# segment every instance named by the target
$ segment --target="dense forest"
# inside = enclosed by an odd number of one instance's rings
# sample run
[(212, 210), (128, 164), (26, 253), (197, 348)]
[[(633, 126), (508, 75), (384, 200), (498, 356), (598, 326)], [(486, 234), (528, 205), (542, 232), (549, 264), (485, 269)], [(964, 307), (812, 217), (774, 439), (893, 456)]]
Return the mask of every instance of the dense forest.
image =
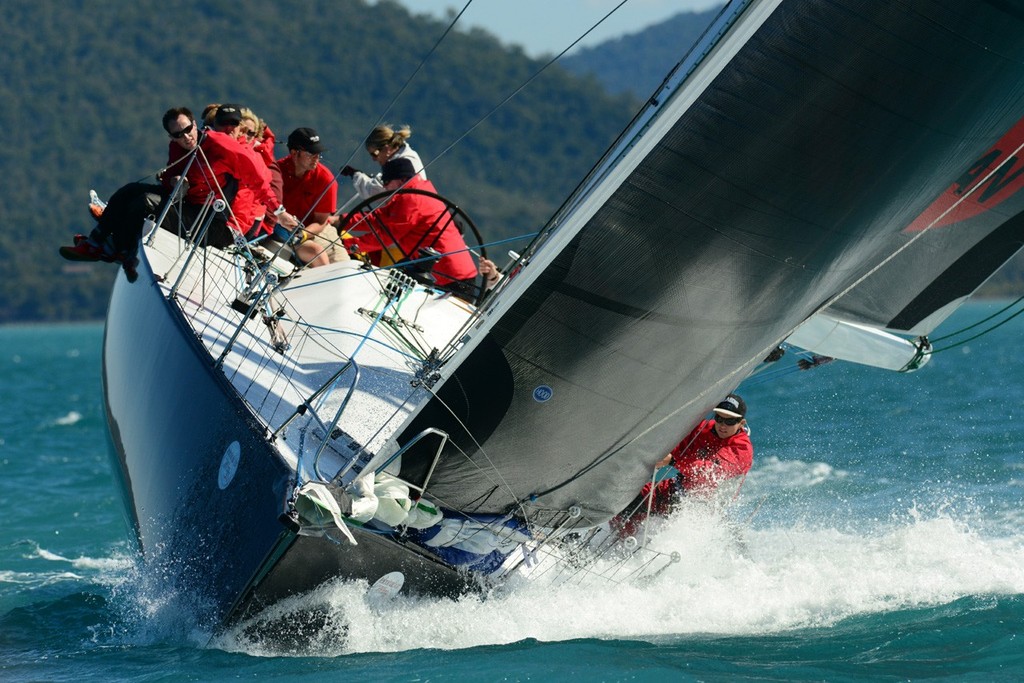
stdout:
[[(360, 143), (380, 120), (413, 127), (412, 145), (420, 152), (438, 189), (470, 213), (487, 241), (529, 235), (538, 230), (629, 121), (638, 103), (633, 95), (610, 96), (593, 78), (573, 75), (556, 65), (537, 75), (545, 64), (479, 30), (451, 33), (439, 43), (449, 23), (411, 14), (395, 2), (368, 3), (361, 0), (307, 0), (302, 2), (197, 0), (170, 3), (154, 0), (112, 3), (78, 0), (57, 3), (14, 0), (5, 3), (0, 38), (5, 46), (0, 113), (8, 138), (0, 150), (2, 204), (9, 224), (0, 235), (0, 255), (7, 274), (0, 286), (0, 321), (101, 319), (115, 268), (62, 261), (56, 247), (92, 226), (86, 203), (92, 187), (104, 198), (126, 182), (151, 177), (166, 160), (168, 142), (159, 122), (167, 107), (185, 105), (198, 112), (209, 102), (238, 102), (253, 109), (279, 135), (278, 157), (287, 154), (282, 142), (296, 126), (316, 127), (330, 149), (323, 161), (334, 171), (347, 163), (369, 170), (373, 164)], [(352, 194), (343, 183), (339, 198)]]
[[(334, 171), (347, 164), (370, 170), (373, 164), (360, 145), (368, 131), (380, 121), (412, 125), (412, 145), (420, 152), (437, 187), (472, 215), (487, 241), (526, 239), (541, 227), (612, 142), (665, 73), (706, 26), (715, 13), (682, 14), (662, 24), (562, 59), (551, 68), (479, 29), (447, 33), (448, 21), (412, 14), (392, 0), (306, 0), (302, 2), (199, 0), (130, 2), (6, 0), (0, 34), (5, 54), (0, 66), (0, 117), (8, 137), (0, 152), (0, 197), (8, 225), (0, 234), (0, 259), (8, 276), (0, 282), (0, 322), (98, 319), (103, 316), (114, 267), (62, 261), (56, 247), (92, 227), (86, 204), (90, 188), (107, 197), (125, 182), (152, 177), (166, 159), (167, 140), (159, 121), (166, 108), (185, 105), (197, 111), (210, 102), (237, 102), (254, 109), (279, 135), (278, 157), (287, 154), (282, 141), (296, 126), (316, 127), (330, 149), (323, 161)], [(987, 286), (990, 294), (1024, 291), (1024, 268), (1013, 263)], [(339, 198), (352, 194), (343, 182)]]
[(690, 46), (695, 44), (719, 12), (720, 7), (701, 12), (685, 12), (637, 33), (625, 35), (593, 47), (583, 48), (564, 57), (559, 63), (573, 73), (596, 76), (609, 92), (619, 94), (629, 93), (644, 98), (653, 93), (670, 69), (679, 62)]

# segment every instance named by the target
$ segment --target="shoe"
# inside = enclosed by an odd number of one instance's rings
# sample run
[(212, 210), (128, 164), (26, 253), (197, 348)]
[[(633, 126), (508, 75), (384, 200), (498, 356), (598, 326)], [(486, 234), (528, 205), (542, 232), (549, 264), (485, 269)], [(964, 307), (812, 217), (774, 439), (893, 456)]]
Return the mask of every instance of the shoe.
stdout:
[(97, 221), (103, 213), (107, 203), (100, 199), (95, 190), (90, 190), (90, 200), (89, 205), (90, 213)]
[(61, 246), (59, 250), (60, 255), (67, 260), (76, 261), (92, 261), (107, 260), (103, 247), (98, 245), (87, 238), (82, 240), (78, 240), (76, 235), (75, 243), (73, 247)]
[(65, 251), (71, 251), (66, 247), (61, 247), (61, 253), (66, 258), (70, 260), (100, 260), (110, 263), (118, 262), (121, 260), (111, 252), (112, 248), (109, 244), (109, 239), (104, 238), (103, 235), (94, 229), (90, 235), (76, 234), (72, 237), (75, 249), (88, 249), (88, 247), (79, 247), (80, 244), (85, 243), (92, 239), (91, 245), (94, 245), (102, 241), (104, 245), (101, 249), (102, 253), (95, 259), (87, 259), (80, 256), (73, 256), (65, 255)]

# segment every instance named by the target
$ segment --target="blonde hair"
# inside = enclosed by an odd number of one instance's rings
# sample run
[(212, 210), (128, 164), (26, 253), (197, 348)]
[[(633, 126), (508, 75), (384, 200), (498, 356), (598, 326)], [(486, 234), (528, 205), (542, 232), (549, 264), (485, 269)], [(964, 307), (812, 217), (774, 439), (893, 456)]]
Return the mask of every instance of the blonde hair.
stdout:
[(411, 128), (407, 125), (401, 126), (398, 130), (394, 130), (390, 124), (382, 124), (375, 127), (367, 138), (364, 146), (369, 150), (379, 149), (390, 146), (402, 146), (411, 135)]
[(240, 117), (242, 121), (248, 121), (252, 123), (253, 127), (253, 131), (257, 139), (261, 139), (261, 122), (251, 109), (243, 107), (240, 111)]

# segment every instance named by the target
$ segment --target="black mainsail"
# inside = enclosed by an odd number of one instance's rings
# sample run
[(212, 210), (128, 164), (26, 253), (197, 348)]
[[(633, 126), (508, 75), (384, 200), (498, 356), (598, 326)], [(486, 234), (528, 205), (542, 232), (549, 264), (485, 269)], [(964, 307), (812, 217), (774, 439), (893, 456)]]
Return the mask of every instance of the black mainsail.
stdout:
[[(1024, 14), (1015, 2), (767, 0), (736, 5), (720, 17), (710, 34), (728, 33), (676, 69), (678, 83), (668, 83), (559, 217), (556, 235), (531, 254), (533, 261), (509, 286), (518, 296), (511, 305), (496, 305), (479, 329), (471, 357), (405, 431), (400, 443), (428, 426), (440, 425), (454, 437), (431, 478), (430, 495), (443, 505), (469, 512), (518, 515), (549, 524), (576, 505), (588, 523), (614, 515), (634, 496), (656, 460), (802, 321), (828, 305), (851, 318), (908, 330), (962, 290), (971, 290), (1020, 247), (1022, 198), (1017, 193), (955, 225), (910, 227), (1012, 131), (1024, 112)], [(983, 259), (983, 274), (964, 284), (960, 265)], [(414, 473), (427, 455), (408, 455), (402, 473)], [(915, 309), (919, 296), (930, 289), (944, 294)], [(893, 284), (912, 279), (905, 297), (893, 296)], [(992, 244), (997, 255), (980, 257)]]
[[(851, 321), (918, 335), (928, 334), (1024, 245), (1024, 193), (1018, 192), (1024, 185), (1024, 163), (1020, 159), (1024, 145), (1024, 119), (1020, 119), (976, 158), (961, 166), (953, 181), (926, 209), (901, 231), (891, 237), (888, 246), (894, 256), (829, 308), (829, 314)], [(945, 160), (947, 164), (955, 166), (954, 160)]]

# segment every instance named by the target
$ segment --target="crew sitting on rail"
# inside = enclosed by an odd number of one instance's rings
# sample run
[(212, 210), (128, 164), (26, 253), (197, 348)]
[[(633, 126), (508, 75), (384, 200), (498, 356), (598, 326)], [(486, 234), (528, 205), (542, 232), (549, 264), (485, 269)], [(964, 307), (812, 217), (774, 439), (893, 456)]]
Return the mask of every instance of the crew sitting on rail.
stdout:
[(305, 222), (303, 240), (294, 245), (295, 255), (311, 268), (349, 259), (348, 254), (341, 243), (336, 227), (339, 218), (335, 213), (337, 206), (337, 183), (333, 174), (320, 160), (325, 148), (317, 131), (307, 127), (300, 127), (291, 132), (287, 139), (288, 155), (277, 160), (283, 179), (283, 203), (287, 210)]
[[(164, 112), (162, 124), (170, 138), (167, 166), (158, 176), (163, 186), (132, 183), (120, 189), (112, 196), (95, 229), (89, 236), (75, 236), (75, 245), (60, 247), (60, 253), (66, 259), (80, 261), (106, 260), (120, 262), (130, 283), (136, 280), (138, 259), (136, 254), (145, 216), (160, 214), (180, 176), (187, 169), (188, 186), (183, 202), (174, 205), (162, 227), (173, 231), (179, 224), (190, 227), (194, 225), (211, 193), (231, 203), (231, 215), (216, 211), (203, 240), (204, 245), (222, 248), (232, 244), (234, 231), (246, 231), (252, 226), (257, 204), (260, 217), (268, 208), (280, 223), (288, 227), (297, 226), (297, 219), (286, 212), (271, 190), (269, 171), (252, 150), (239, 144), (226, 132), (208, 131), (201, 136), (192, 112), (183, 106)], [(234, 105), (221, 105), (216, 116), (218, 128), (234, 130), (240, 121), (240, 110)], [(203, 156), (189, 163), (197, 147), (202, 148)], [(249, 189), (247, 199), (241, 189)]]

